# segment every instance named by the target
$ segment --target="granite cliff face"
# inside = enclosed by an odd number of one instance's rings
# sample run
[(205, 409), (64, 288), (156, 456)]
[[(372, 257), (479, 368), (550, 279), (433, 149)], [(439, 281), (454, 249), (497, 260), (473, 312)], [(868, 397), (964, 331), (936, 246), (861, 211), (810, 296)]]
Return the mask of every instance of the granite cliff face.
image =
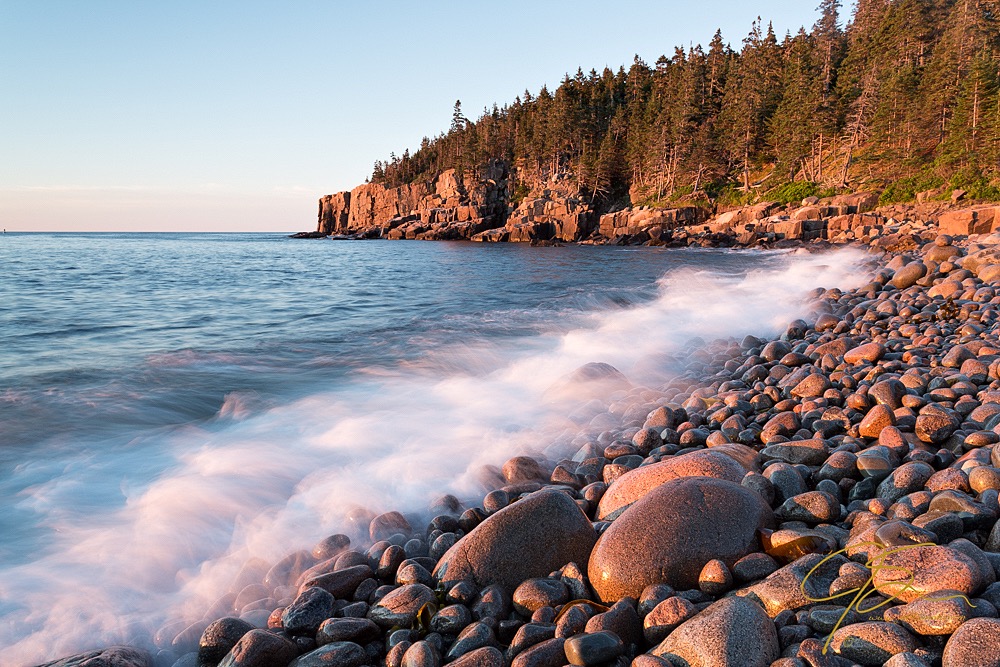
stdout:
[[(392, 188), (370, 183), (320, 198), (317, 231), (303, 236), (437, 240), (469, 240), (483, 242), (578, 242), (590, 244), (752, 246), (797, 241), (868, 242), (888, 248), (900, 243), (909, 245), (910, 228), (903, 221), (933, 223), (944, 233), (961, 236), (994, 232), (1000, 229), (1000, 205), (990, 204), (971, 205), (957, 201), (878, 207), (879, 192), (863, 192), (820, 199), (812, 196), (795, 205), (764, 202), (727, 211), (691, 206), (670, 208), (636, 207), (600, 214), (570, 175), (556, 175), (544, 180), (519, 181), (510, 165), (496, 160), (474, 178), (449, 169), (432, 180)], [(527, 188), (527, 196), (513, 198), (515, 181), (519, 192)]]
[(469, 238), (475, 234), (505, 224), (507, 209), (507, 187), (509, 171), (504, 163), (493, 162), (479, 179), (464, 178), (453, 170), (443, 171), (433, 182), (421, 182), (388, 189), (381, 185), (368, 183), (349, 191), (324, 196), (319, 201), (318, 231), (328, 235), (360, 234), (368, 237), (440, 239)]

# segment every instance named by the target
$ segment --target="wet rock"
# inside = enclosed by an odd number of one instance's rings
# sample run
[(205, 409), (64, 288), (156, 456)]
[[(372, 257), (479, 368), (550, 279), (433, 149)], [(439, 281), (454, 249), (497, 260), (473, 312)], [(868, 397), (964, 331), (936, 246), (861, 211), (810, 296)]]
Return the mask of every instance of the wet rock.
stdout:
[(450, 667), (503, 667), (504, 663), (503, 655), (501, 651), (494, 647), (490, 646), (480, 648), (469, 652), (456, 659), (450, 663)]
[[(471, 653), (477, 652), (486, 647), (492, 647), (497, 643), (493, 630), (483, 622), (475, 622), (463, 629), (447, 652), (445, 660), (449, 662)], [(489, 657), (493, 654), (488, 652), (478, 654), (482, 657)], [(502, 653), (500, 659), (502, 660)]]
[(885, 405), (880, 404), (872, 407), (865, 416), (858, 426), (859, 433), (862, 437), (871, 438), (877, 438), (883, 429), (887, 427), (896, 425), (896, 419), (892, 409)]
[(245, 634), (255, 628), (249, 623), (236, 618), (226, 617), (213, 622), (206, 628), (199, 641), (198, 654), (198, 664), (202, 667), (215, 667)]
[(39, 666), (40, 667), (153, 667), (153, 657), (145, 650), (124, 646), (113, 646), (107, 648), (81, 653)]
[(597, 515), (600, 520), (610, 520), (616, 518), (630, 505), (643, 497), (653, 489), (670, 480), (685, 477), (703, 476), (724, 479), (739, 483), (748, 470), (729, 455), (709, 449), (693, 452), (675, 457), (650, 465), (642, 466), (626, 473), (613, 482), (603, 495), (599, 504)]
[(585, 631), (586, 625), (592, 614), (589, 605), (581, 604), (575, 604), (566, 609), (562, 610), (556, 623), (555, 637), (569, 638)]
[(678, 596), (667, 598), (651, 610), (643, 620), (643, 632), (647, 643), (655, 645), (661, 642), (677, 627), (682, 623), (695, 615), (696, 609), (693, 603), (686, 599)]
[(935, 471), (931, 466), (922, 462), (911, 462), (902, 465), (896, 469), (884, 480), (878, 485), (877, 496), (884, 499), (891, 504), (899, 500), (910, 493), (920, 490)]
[(504, 477), (509, 484), (519, 484), (529, 482), (544, 482), (548, 480), (549, 476), (547, 473), (535, 459), (525, 456), (519, 456), (510, 459), (505, 463), (502, 469)]
[(925, 411), (917, 417), (914, 431), (921, 440), (928, 443), (937, 444), (945, 442), (960, 425), (957, 419), (942, 410)]
[(564, 645), (565, 655), (570, 664), (585, 667), (596, 665), (613, 660), (624, 653), (625, 647), (621, 639), (612, 632), (598, 632), (577, 635), (567, 640)]
[(699, 477), (675, 479), (659, 486), (629, 508), (604, 532), (593, 549), (589, 566), (590, 583), (602, 601), (615, 601), (625, 596), (638, 597), (648, 584), (667, 583), (681, 590), (697, 587), (699, 573), (708, 561), (717, 558), (731, 566), (735, 561), (758, 548), (757, 529), (773, 525), (773, 517), (770, 509), (757, 494), (729, 481)]
[(516, 588), (513, 595), (513, 606), (516, 611), (525, 616), (530, 616), (538, 609), (546, 606), (555, 607), (569, 601), (569, 594), (566, 586), (559, 580), (538, 578), (526, 581)]
[(885, 349), (883, 345), (877, 342), (873, 342), (858, 346), (847, 351), (844, 355), (844, 362), (850, 365), (857, 365), (863, 363), (873, 363), (879, 360), (885, 353)]
[(792, 464), (802, 464), (812, 466), (822, 465), (826, 461), (828, 454), (828, 450), (823, 440), (819, 439), (811, 439), (771, 444), (764, 448), (761, 453), (765, 458), (777, 459)]
[(301, 586), (300, 590), (316, 587), (324, 589), (336, 598), (341, 599), (350, 599), (361, 583), (373, 576), (373, 570), (367, 565), (356, 565), (307, 579)]
[(919, 647), (917, 640), (904, 629), (891, 623), (873, 621), (853, 624), (841, 628), (834, 633), (830, 646), (837, 654), (866, 666), (881, 666), (893, 655), (907, 651), (911, 652)]
[(700, 590), (710, 595), (720, 595), (731, 588), (733, 583), (733, 576), (729, 569), (723, 561), (717, 559), (713, 559), (706, 564), (702, 570), (699, 576), (698, 586)]
[(472, 613), (466, 606), (458, 604), (452, 604), (441, 609), (431, 618), (430, 627), (431, 631), (443, 634), (451, 635), (455, 635), (459, 633), (473, 621)]
[(368, 663), (368, 656), (364, 649), (357, 644), (350, 642), (333, 642), (320, 647), (301, 656), (292, 661), (289, 667), (360, 667)]
[(619, 637), (628, 645), (640, 643), (643, 635), (641, 622), (635, 608), (635, 599), (630, 597), (625, 597), (614, 604), (608, 611), (597, 614), (588, 620), (585, 631), (591, 633), (606, 631), (612, 632)]
[(794, 396), (804, 398), (818, 397), (823, 395), (825, 391), (831, 388), (831, 384), (827, 376), (821, 373), (814, 373), (809, 375), (794, 386), (790, 393)]
[(542, 642), (520, 653), (513, 661), (511, 667), (561, 667), (565, 664), (566, 656), (564, 649), (565, 640), (560, 638), (554, 638)]
[(902, 625), (915, 634), (928, 636), (935, 635), (950, 635), (973, 616), (973, 610), (967, 598), (957, 591), (942, 590), (929, 597), (918, 599), (905, 605), (888, 608), (885, 612), (885, 620)]
[(369, 526), (369, 534), (372, 541), (376, 542), (387, 539), (391, 536), (398, 533), (408, 537), (412, 532), (412, 528), (407, 519), (400, 513), (396, 511), (391, 511), (379, 515), (372, 519)]
[(522, 652), (533, 646), (554, 638), (556, 629), (555, 625), (551, 623), (540, 623), (532, 622), (524, 625), (519, 628), (510, 643), (508, 650), (508, 660), (511, 660)]
[(760, 601), (769, 616), (774, 617), (786, 610), (794, 611), (808, 606), (818, 600), (829, 596), (831, 584), (837, 579), (841, 567), (848, 562), (845, 557), (839, 555), (828, 558), (820, 554), (809, 554), (779, 569), (762, 581), (735, 592), (740, 596), (746, 596)]
[(500, 583), (512, 592), (525, 579), (544, 576), (570, 562), (586, 562), (596, 539), (596, 533), (586, 516), (569, 496), (557, 491), (541, 491), (532, 494), (490, 516), (451, 548), (440, 560), (434, 574), (441, 581), (453, 583), (467, 579), (479, 587)]
[(912, 262), (898, 269), (893, 276), (890, 284), (899, 289), (905, 289), (911, 287), (919, 280), (927, 274), (927, 266), (922, 262), (918, 261)]
[(436, 646), (432, 642), (425, 640), (414, 642), (407, 650), (402, 657), (401, 667), (439, 667), (441, 664), (440, 654)]
[(436, 597), (433, 590), (421, 584), (414, 584), (397, 588), (386, 595), (371, 607), (368, 614), (368, 618), (380, 626), (386, 628), (397, 626), (408, 627), (412, 625), (419, 611), (426, 603), (434, 601)]
[(751, 553), (737, 561), (733, 566), (732, 571), (736, 581), (740, 583), (745, 583), (762, 579), (770, 575), (778, 569), (778, 565), (774, 558), (765, 553)]
[(293, 642), (278, 634), (262, 629), (254, 629), (244, 635), (218, 665), (222, 667), (270, 667), (274, 665), (287, 665), (298, 656), (298, 649)]
[(957, 550), (941, 546), (916, 546), (892, 550), (879, 560), (877, 564), (889, 567), (876, 568), (873, 574), (873, 583), (880, 594), (893, 596), (905, 602), (912, 602), (920, 597), (946, 590), (953, 590), (970, 597), (977, 593), (983, 586), (983, 579), (978, 565), (971, 557)]
[(997, 667), (1000, 663), (1000, 620), (989, 618), (976, 618), (966, 622), (952, 635), (945, 646), (942, 658), (942, 667)]
[(766, 667), (779, 658), (780, 650), (775, 626), (761, 608), (751, 601), (736, 597), (732, 597), (716, 602), (701, 613), (681, 625), (650, 653), (657, 656), (673, 662), (676, 657), (692, 665), (711, 665), (715, 667)]
[(483, 589), (471, 608), (475, 619), (480, 620), (486, 618), (501, 619), (507, 616), (510, 612), (511, 602), (510, 597), (501, 586), (496, 585), (492, 585)]
[(840, 515), (840, 505), (837, 499), (831, 495), (822, 491), (812, 491), (794, 496), (785, 501), (775, 512), (775, 517), (781, 520), (790, 521), (804, 521), (808, 523), (826, 523), (836, 521)]
[(362, 645), (377, 638), (380, 633), (379, 627), (373, 622), (366, 618), (331, 618), (323, 622), (318, 629), (316, 636), (317, 645), (322, 645), (334, 642), (350, 641)]
[(314, 635), (322, 622), (332, 616), (333, 610), (334, 596), (322, 588), (314, 587), (304, 589), (285, 610), (282, 615), (282, 628), (291, 635)]

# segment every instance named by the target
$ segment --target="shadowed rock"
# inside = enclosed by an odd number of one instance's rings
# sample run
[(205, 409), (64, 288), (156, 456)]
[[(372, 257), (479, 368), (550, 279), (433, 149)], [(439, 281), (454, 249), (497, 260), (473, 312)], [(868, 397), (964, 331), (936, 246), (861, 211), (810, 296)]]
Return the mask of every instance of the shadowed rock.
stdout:
[(780, 650), (776, 629), (772, 621), (760, 606), (748, 600), (733, 597), (724, 599), (713, 604), (700, 614), (683, 623), (652, 651), (653, 655), (665, 658), (674, 664), (677, 657), (691, 665), (722, 667), (766, 667), (779, 658)]
[(569, 496), (559, 491), (544, 490), (529, 495), (490, 516), (448, 550), (435, 568), (434, 576), (444, 582), (472, 581), (478, 588), (498, 584), (510, 592), (527, 579), (545, 576), (570, 562), (586, 562), (596, 539), (596, 533), (586, 516)]
[(152, 667), (153, 661), (149, 653), (143, 650), (124, 646), (113, 646), (108, 648), (86, 652), (41, 665), (38, 667)]

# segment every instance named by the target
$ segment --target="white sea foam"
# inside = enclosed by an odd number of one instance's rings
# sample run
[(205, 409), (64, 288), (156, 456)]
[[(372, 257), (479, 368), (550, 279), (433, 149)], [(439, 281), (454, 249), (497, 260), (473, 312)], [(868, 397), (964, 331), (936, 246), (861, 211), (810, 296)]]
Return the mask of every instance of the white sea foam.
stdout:
[[(478, 473), (483, 464), (498, 464), (517, 452), (542, 450), (566, 429), (567, 406), (546, 401), (546, 390), (583, 363), (609, 362), (639, 385), (663, 380), (655, 361), (695, 336), (708, 339), (730, 335), (778, 335), (791, 320), (807, 313), (807, 293), (817, 286), (849, 288), (866, 281), (862, 252), (843, 250), (829, 255), (787, 253), (778, 267), (737, 277), (684, 269), (663, 277), (657, 299), (628, 308), (594, 311), (573, 331), (500, 344), (454, 342), (432, 352), (438, 359), (465, 358), (461, 372), (443, 373), (444, 363), (380, 374), (360, 374), (338, 387), (281, 406), (265, 406), (252, 394), (231, 393), (214, 423), (147, 434), (110, 458), (96, 447), (70, 460), (33, 462), (18, 474), (54, 480), (31, 486), (22, 499), (23, 508), (43, 512), (54, 531), (52, 541), (33, 562), (0, 569), (0, 651), (6, 664), (27, 664), (110, 643), (131, 642), (150, 647), (152, 634), (168, 621), (175, 630), (197, 620), (230, 587), (241, 567), (252, 557), (272, 562), (294, 549), (307, 548), (326, 535), (349, 528), (344, 517), (350, 508), (421, 510), (444, 492), (471, 499), (482, 491)], [(106, 475), (121, 478), (124, 506), (109, 512), (110, 503), (94, 499), (92, 512), (83, 522), (68, 506), (84, 497), (89, 479)]]

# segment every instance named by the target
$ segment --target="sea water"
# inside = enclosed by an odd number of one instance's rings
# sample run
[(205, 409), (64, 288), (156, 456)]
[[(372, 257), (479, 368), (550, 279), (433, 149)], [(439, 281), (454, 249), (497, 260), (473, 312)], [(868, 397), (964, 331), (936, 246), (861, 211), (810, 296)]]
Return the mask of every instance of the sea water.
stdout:
[(26, 665), (122, 641), (149, 648), (169, 665), (169, 631), (200, 619), (251, 558), (271, 562), (335, 532), (349, 530), (352, 509), (420, 511), (446, 492), (473, 503), (483, 493), (481, 470), (520, 453), (571, 455), (575, 424), (565, 418), (573, 403), (551, 401), (551, 389), (576, 368), (591, 361), (612, 364), (635, 385), (659, 386), (684, 364), (675, 354), (693, 338), (779, 334), (790, 320), (808, 313), (808, 292), (817, 287), (853, 287), (865, 280), (862, 254), (852, 251), (816, 255), (807, 253), (577, 246), (535, 248), (514, 244), (293, 240), (279, 234), (7, 234), (0, 238), (0, 655), (4, 664)]

